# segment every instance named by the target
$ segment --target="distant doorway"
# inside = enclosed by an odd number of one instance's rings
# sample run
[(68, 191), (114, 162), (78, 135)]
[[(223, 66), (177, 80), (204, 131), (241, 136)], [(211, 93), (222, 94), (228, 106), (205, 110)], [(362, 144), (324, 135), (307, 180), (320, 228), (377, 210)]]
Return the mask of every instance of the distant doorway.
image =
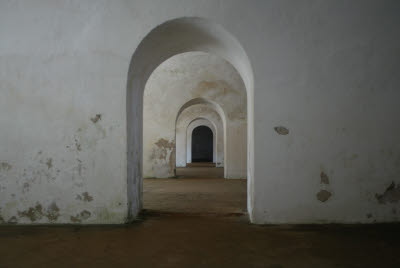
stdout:
[(213, 162), (213, 135), (212, 131), (209, 127), (205, 126), (198, 126), (193, 130), (192, 135), (192, 162)]

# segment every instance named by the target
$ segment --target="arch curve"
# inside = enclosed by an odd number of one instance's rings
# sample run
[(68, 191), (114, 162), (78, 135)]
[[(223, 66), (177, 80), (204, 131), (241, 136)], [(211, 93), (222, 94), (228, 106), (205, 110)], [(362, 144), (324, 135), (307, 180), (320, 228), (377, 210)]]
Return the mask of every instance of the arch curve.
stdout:
[(128, 219), (136, 218), (142, 206), (142, 174), (143, 158), (142, 154), (143, 148), (143, 94), (146, 83), (151, 74), (162, 62), (175, 55), (192, 51), (200, 51), (220, 56), (232, 64), (240, 74), (246, 87), (247, 92), (248, 140), (248, 181), (249, 185), (248, 190), (250, 200), (247, 204), (251, 213), (252, 201), (251, 197), (253, 176), (253, 134), (253, 95), (253, 72), (247, 55), (237, 39), (220, 25), (205, 19), (196, 17), (184, 17), (167, 21), (156, 27), (145, 36), (136, 49), (132, 57), (128, 71), (126, 108), (127, 116), (127, 184), (128, 206)]
[(219, 168), (224, 166), (225, 144), (225, 128), (222, 120), (224, 115), (221, 116), (222, 108), (220, 112), (218, 112), (215, 106), (203, 99), (192, 99), (192, 100), (184, 104), (179, 111), (177, 117), (175, 125), (176, 167), (185, 167), (187, 163), (190, 163), (191, 155), (191, 148), (189, 148), (189, 141), (192, 138), (188, 136), (187, 130), (191, 125), (191, 124), (197, 120), (203, 119), (210, 122), (215, 130), (214, 156), (213, 160)]

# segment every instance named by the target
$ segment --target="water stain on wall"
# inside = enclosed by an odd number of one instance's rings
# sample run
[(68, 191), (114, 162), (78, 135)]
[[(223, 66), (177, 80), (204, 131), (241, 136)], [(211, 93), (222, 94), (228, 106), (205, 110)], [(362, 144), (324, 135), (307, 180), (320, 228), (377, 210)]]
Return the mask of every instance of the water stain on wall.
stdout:
[(212, 99), (217, 99), (221, 97), (225, 97), (228, 95), (240, 95), (240, 92), (237, 90), (225, 80), (220, 80), (208, 81), (204, 80), (200, 82), (199, 82), (194, 90), (194, 93), (196, 96), (205, 97)]
[(155, 143), (156, 147), (154, 148), (153, 149), (152, 153), (150, 156), (150, 160), (161, 160), (165, 162), (168, 166), (169, 169), (171, 173), (173, 173), (175, 168), (175, 157), (176, 159), (175, 153), (176, 155), (175, 148), (175, 141), (170, 141), (166, 139), (162, 138)]

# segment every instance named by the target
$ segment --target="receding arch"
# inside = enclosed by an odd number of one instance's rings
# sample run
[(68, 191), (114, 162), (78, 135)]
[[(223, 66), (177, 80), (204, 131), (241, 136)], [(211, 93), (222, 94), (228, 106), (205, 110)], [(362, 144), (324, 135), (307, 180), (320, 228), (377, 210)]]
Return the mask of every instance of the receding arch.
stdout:
[[(203, 98), (194, 98), (183, 105), (179, 110), (176, 117), (175, 124), (176, 165), (178, 167), (184, 167), (188, 162), (190, 149), (188, 149), (187, 136), (187, 129), (193, 121), (200, 119), (205, 119), (211, 122), (216, 132), (216, 160), (216, 166), (220, 167), (224, 167), (226, 163), (224, 157), (226, 153), (226, 123), (225, 113), (219, 104), (213, 101)], [(206, 109), (208, 110), (198, 112), (191, 114), (186, 118), (185, 112), (193, 108), (196, 109), (196, 105)], [(226, 176), (226, 169), (224, 169), (224, 176)], [(192, 120), (189, 122), (185, 121), (185, 119)], [(182, 152), (182, 146), (186, 149)], [(211, 115), (215, 113), (217, 117)]]
[(187, 127), (185, 132), (186, 140), (185, 148), (186, 150), (186, 162), (191, 164), (192, 160), (192, 138), (194, 129), (200, 126), (205, 126), (211, 129), (211, 130), (213, 134), (213, 162), (217, 162), (217, 143), (218, 131), (216, 125), (208, 119), (203, 117), (198, 117), (190, 122)]
[(190, 143), (191, 147), (191, 162), (215, 162), (215, 156), (214, 152), (215, 146), (215, 132), (208, 125), (201, 125), (197, 126), (192, 130), (190, 135), (191, 139)]
[(254, 113), (253, 108), (254, 98), (253, 89), (254, 85), (252, 68), (245, 52), (238, 40), (220, 25), (202, 18), (192, 17), (185, 17), (168, 21), (156, 27), (147, 34), (137, 47), (132, 57), (128, 71), (127, 88), (127, 173), (128, 219), (136, 218), (142, 206), (142, 170), (143, 158), (142, 154), (143, 148), (143, 93), (147, 80), (156, 67), (164, 61), (177, 54), (193, 51), (200, 51), (218, 55), (232, 64), (240, 74), (246, 87), (247, 93), (248, 139), (247, 175), (248, 181), (248, 210), (251, 218), (253, 203), (254, 146), (253, 142), (254, 130)]

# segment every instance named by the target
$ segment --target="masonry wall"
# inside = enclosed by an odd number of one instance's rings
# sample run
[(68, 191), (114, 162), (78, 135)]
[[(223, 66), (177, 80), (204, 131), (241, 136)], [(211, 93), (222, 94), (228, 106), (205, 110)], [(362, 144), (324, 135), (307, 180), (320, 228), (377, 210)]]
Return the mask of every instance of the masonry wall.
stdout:
[(0, 2), (0, 222), (5, 223), (122, 223), (126, 218), (128, 205), (126, 196), (127, 158), (126, 84), (130, 59), (139, 42), (157, 25), (174, 18), (196, 16), (205, 18), (220, 24), (239, 40), (248, 56), (254, 72), (254, 94), (250, 100), (249, 110), (254, 110), (254, 135), (247, 138), (254, 143), (254, 162), (248, 164), (254, 175), (253, 185), (249, 190), (250, 217), (254, 223), (318, 223), (325, 222), (354, 223), (391, 222), (399, 220), (400, 128), (399, 88), (400, 74), (399, 2), (395, 0), (323, 1), (312, 0), (294, 1), (150, 1), (146, 0), (126, 1), (10, 1)]

